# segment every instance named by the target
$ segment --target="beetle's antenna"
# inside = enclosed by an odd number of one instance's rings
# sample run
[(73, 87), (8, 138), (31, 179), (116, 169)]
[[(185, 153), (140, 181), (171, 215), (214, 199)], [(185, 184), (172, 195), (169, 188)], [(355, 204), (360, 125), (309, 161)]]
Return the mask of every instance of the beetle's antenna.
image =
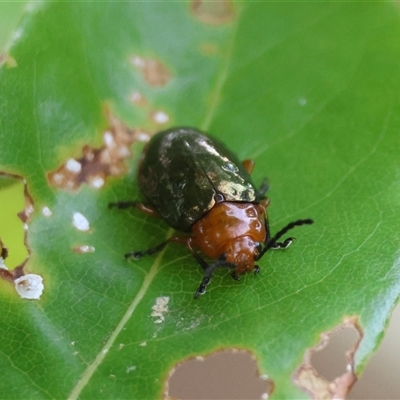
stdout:
[(231, 269), (237, 268), (236, 267), (236, 265), (232, 263), (226, 261), (226, 257), (225, 254), (222, 254), (217, 261), (209, 265), (204, 271), (204, 277), (201, 283), (195, 293), (194, 298), (196, 299), (198, 298), (200, 294), (204, 294), (206, 292), (206, 288), (209, 283), (210, 283), (212, 275), (217, 268), (222, 267), (227, 267)]
[(298, 220), (290, 223), (276, 233), (273, 237), (266, 240), (264, 248), (257, 258), (258, 261), (268, 250), (272, 248), (281, 249), (287, 248), (291, 243), (295, 239), (291, 237), (284, 240), (284, 242), (278, 242), (278, 240), (290, 230), (297, 226), (309, 224), (313, 224), (315, 222), (311, 219), (306, 219), (302, 220)]

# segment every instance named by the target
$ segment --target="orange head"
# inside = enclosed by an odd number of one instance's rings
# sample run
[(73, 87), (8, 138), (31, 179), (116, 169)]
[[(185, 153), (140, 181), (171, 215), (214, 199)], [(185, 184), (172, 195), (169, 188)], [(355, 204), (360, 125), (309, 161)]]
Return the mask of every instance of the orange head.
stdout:
[(223, 253), (226, 257), (226, 261), (235, 265), (235, 272), (239, 274), (243, 274), (252, 271), (254, 268), (254, 263), (258, 256), (260, 252), (261, 245), (259, 242), (255, 242), (250, 236), (243, 236), (231, 240), (225, 243)]

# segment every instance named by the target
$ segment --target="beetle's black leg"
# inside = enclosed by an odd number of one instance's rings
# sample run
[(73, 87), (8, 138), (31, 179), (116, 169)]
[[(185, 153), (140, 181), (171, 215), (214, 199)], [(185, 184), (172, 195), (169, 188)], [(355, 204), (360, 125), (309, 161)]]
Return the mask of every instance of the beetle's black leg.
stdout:
[(257, 265), (255, 265), (254, 268), (254, 275), (258, 275), (260, 272), (260, 267)]
[(264, 178), (259, 189), (258, 190), (258, 196), (260, 200), (265, 199), (266, 199), (266, 197), (265, 195), (269, 188), (269, 186), (267, 178)]
[(208, 265), (199, 255), (195, 253), (190, 244), (190, 237), (182, 236), (173, 236), (168, 239), (164, 241), (156, 246), (142, 251), (133, 251), (125, 254), (125, 258), (127, 259), (131, 257), (135, 259), (138, 259), (146, 255), (151, 255), (160, 251), (169, 243), (176, 243), (187, 246), (194, 255), (196, 259), (197, 259), (204, 269), (208, 267)]
[(130, 258), (139, 259), (144, 256), (147, 255), (151, 255), (162, 250), (170, 241), (171, 240), (167, 240), (152, 248), (147, 249), (142, 251), (133, 251), (125, 254), (126, 259)]
[(191, 249), (190, 249), (194, 257), (198, 263), (199, 263), (203, 270), (206, 270), (209, 266), (209, 264), (196, 252)]
[(216, 269), (220, 267), (227, 267), (231, 269), (237, 268), (236, 267), (236, 265), (232, 263), (225, 261), (225, 255), (223, 254), (217, 261), (207, 267), (204, 272), (204, 277), (201, 283), (195, 293), (194, 298), (196, 299), (198, 298), (200, 294), (204, 294), (206, 290), (207, 285), (210, 283), (212, 275), (215, 270)]
[(207, 286), (210, 282), (210, 278), (208, 277), (204, 277), (200, 285), (196, 291), (194, 297), (196, 299), (201, 295), (205, 293), (206, 292), (206, 288)]
[(240, 281), (240, 278), (234, 270), (231, 274), (231, 276), (234, 280), (239, 281)]
[(189, 238), (186, 243), (187, 246), (190, 251), (198, 263), (199, 263), (203, 270), (206, 270), (209, 266), (209, 265), (195, 250), (192, 245), (191, 238)]

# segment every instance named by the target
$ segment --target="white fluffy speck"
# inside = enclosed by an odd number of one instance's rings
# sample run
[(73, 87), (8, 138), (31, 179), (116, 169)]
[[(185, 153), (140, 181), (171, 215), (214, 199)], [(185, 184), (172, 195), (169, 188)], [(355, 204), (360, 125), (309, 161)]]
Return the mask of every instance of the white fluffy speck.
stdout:
[(75, 173), (79, 173), (81, 171), (82, 167), (81, 163), (71, 158), (72, 159), (68, 159), (66, 163), (66, 169), (71, 172)]
[(119, 157), (124, 158), (128, 157), (130, 154), (130, 153), (129, 149), (125, 146), (120, 146), (118, 149), (118, 153)]
[(298, 101), (299, 105), (304, 106), (307, 104), (307, 99), (305, 98), (300, 98)]
[(73, 226), (77, 229), (81, 231), (88, 231), (90, 228), (89, 222), (85, 216), (78, 212), (75, 212), (73, 215)]
[(148, 142), (150, 139), (150, 135), (148, 133), (144, 132), (138, 132), (136, 136), (138, 141), (143, 142)]
[(128, 366), (126, 369), (126, 373), (130, 373), (132, 371), (136, 370), (136, 366)]
[(96, 178), (92, 179), (90, 183), (92, 187), (98, 189), (104, 186), (105, 181), (104, 180), (102, 177), (94, 177)]
[(111, 147), (115, 146), (115, 143), (114, 138), (111, 132), (107, 131), (106, 131), (103, 136), (104, 142), (107, 147)]
[(44, 289), (43, 280), (41, 276), (34, 274), (28, 274), (16, 279), (14, 282), (16, 290), (21, 298), (30, 299), (39, 299), (42, 294)]
[(0, 258), (0, 269), (7, 270), (9, 269), (6, 267), (4, 259), (1, 257)]
[(53, 176), (53, 181), (58, 185), (59, 185), (63, 182), (64, 176), (62, 174), (56, 173)]
[(154, 113), (153, 117), (156, 123), (161, 124), (168, 122), (169, 118), (169, 117), (165, 112), (161, 111), (158, 111)]
[(25, 210), (25, 214), (29, 215), (33, 213), (34, 209), (33, 204), (32, 206), (31, 204), (27, 206)]
[(45, 217), (49, 217), (52, 216), (53, 213), (52, 212), (49, 207), (46, 206), (42, 208), (42, 213)]
[(269, 398), (269, 394), (268, 393), (264, 393), (261, 395), (261, 399), (264, 400), (270, 399)]
[(81, 253), (91, 253), (95, 252), (95, 247), (88, 245), (82, 245), (75, 248), (74, 249), (76, 252)]
[(145, 61), (144, 59), (138, 56), (135, 56), (131, 58), (131, 63), (137, 67), (144, 67), (146, 62)]
[(351, 364), (347, 364), (346, 366), (346, 370), (350, 372), (354, 371), (353, 370), (353, 366)]
[(169, 304), (170, 297), (166, 296), (161, 296), (163, 297), (158, 297), (157, 296), (155, 305), (151, 307), (153, 311), (151, 314), (152, 317), (156, 317), (156, 318), (153, 323), (162, 323), (165, 319), (165, 318), (164, 314), (168, 312), (169, 311), (168, 306), (168, 302)]
[(147, 342), (145, 341), (141, 343), (140, 346), (143, 347), (147, 346)]
[(137, 91), (136, 91), (132, 93), (130, 97), (131, 101), (136, 102), (138, 102), (142, 100), (142, 95)]

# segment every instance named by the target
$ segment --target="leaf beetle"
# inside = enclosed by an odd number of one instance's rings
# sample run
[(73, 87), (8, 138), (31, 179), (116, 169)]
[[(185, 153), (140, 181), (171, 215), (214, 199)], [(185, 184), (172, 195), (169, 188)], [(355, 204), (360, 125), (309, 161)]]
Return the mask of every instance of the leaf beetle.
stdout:
[[(125, 208), (133, 206), (148, 214), (161, 216), (171, 227), (186, 234), (173, 236), (153, 248), (127, 253), (125, 257), (138, 259), (145, 255), (150, 255), (162, 250), (169, 243), (174, 242), (186, 245), (204, 271), (204, 276), (193, 297), (198, 298), (200, 294), (204, 294), (214, 271), (221, 267), (229, 268), (234, 279), (239, 281), (239, 275), (252, 271), (256, 274), (261, 270), (255, 263), (270, 249), (286, 249), (295, 238), (290, 237), (281, 242), (277, 241), (290, 230), (296, 226), (314, 223), (311, 219), (298, 220), (290, 223), (272, 237), (270, 233), (267, 210), (269, 200), (265, 195), (268, 185), (265, 179), (257, 191), (250, 175), (255, 163), (251, 160), (240, 161), (224, 144), (197, 129), (189, 127), (175, 127), (155, 134), (144, 148), (140, 160), (138, 174), (139, 188), (149, 204), (133, 201), (122, 201), (110, 203), (110, 207)], [(199, 251), (214, 262), (208, 263)]]

